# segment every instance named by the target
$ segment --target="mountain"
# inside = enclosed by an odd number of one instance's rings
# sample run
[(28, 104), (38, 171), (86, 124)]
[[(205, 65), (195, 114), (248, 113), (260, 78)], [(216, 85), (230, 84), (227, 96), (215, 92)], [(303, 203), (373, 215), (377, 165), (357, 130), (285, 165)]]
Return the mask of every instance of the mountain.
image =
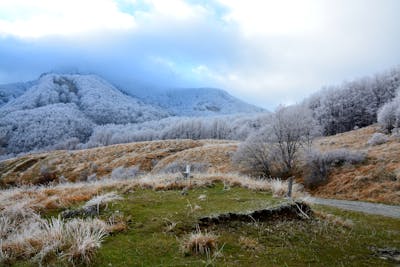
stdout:
[(15, 111), (33, 109), (59, 103), (72, 104), (87, 117), (97, 124), (101, 124), (114, 123), (118, 124), (125, 123), (134, 123), (160, 119), (169, 115), (159, 108), (148, 105), (137, 99), (122, 93), (112, 85), (100, 77), (93, 75), (69, 75), (47, 74), (40, 77), (36, 84), (19, 97), (2, 106), (0, 110), (0, 115), (5, 115)]
[(142, 98), (144, 102), (162, 107), (163, 108), (176, 116), (200, 116), (221, 115), (241, 113), (248, 113), (265, 112), (264, 109), (246, 103), (232, 96), (225, 91), (220, 89), (210, 88), (188, 88), (184, 89), (170, 89), (165, 91), (157, 92)]
[[(144, 103), (137, 99), (123, 93), (101, 78), (94, 75), (69, 75), (47, 74), (41, 76), (33, 85), (20, 96), (9, 101), (0, 108), (0, 154), (24, 152), (53, 146), (64, 142), (85, 142), (91, 134), (94, 127), (98, 125), (113, 123), (117, 124), (136, 123), (160, 119), (170, 115), (161, 109)], [(22, 85), (19, 90), (15, 95), (24, 90)]]
[[(145, 122), (154, 122), (160, 132), (164, 129), (157, 126), (161, 119), (174, 116), (177, 125), (192, 129), (191, 124), (178, 116), (185, 116), (189, 117), (262, 112), (262, 109), (243, 102), (231, 96), (223, 90), (206, 88), (169, 90), (161, 92), (152, 91), (144, 92), (149, 96), (140, 98), (125, 93), (97, 75), (63, 74), (46, 73), (40, 76), (38, 80), (32, 82), (12, 84), (0, 86), (0, 154), (18, 153), (43, 149), (63, 148), (67, 149), (74, 148), (76, 144), (87, 142), (98, 126), (107, 125), (113, 129), (120, 125), (139, 125)], [(217, 129), (220, 133), (223, 123), (216, 122), (212, 125), (198, 123), (209, 129)], [(96, 130), (96, 137), (100, 145), (104, 144), (103, 139), (110, 138)], [(150, 130), (140, 126), (141, 133)], [(136, 134), (135, 130), (130, 134)], [(101, 135), (100, 141), (97, 136)]]

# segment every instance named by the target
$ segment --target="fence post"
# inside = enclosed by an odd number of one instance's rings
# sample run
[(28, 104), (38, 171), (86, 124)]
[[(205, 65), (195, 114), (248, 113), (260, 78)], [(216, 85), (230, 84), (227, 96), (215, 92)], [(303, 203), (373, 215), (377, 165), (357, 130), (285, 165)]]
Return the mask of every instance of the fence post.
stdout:
[(292, 193), (293, 181), (294, 177), (289, 177), (288, 180), (288, 189), (287, 196), (288, 198), (292, 198)]

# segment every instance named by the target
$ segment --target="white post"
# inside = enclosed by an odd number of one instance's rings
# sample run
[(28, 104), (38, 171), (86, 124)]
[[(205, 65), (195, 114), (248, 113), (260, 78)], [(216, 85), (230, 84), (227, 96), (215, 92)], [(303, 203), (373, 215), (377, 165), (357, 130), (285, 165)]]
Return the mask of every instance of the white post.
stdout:
[(186, 172), (189, 178), (190, 174), (190, 165), (186, 165)]

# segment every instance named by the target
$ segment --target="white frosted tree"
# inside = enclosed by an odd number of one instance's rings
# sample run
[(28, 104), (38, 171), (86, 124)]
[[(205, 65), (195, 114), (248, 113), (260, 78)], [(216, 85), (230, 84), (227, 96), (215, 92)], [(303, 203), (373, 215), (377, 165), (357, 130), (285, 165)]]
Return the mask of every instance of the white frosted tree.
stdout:
[(300, 150), (305, 149), (309, 150), (312, 142), (313, 138), (319, 134), (319, 125), (313, 117), (311, 110), (304, 106), (300, 105), (286, 107), (279, 107), (275, 113), (271, 115), (268, 123), (255, 134), (249, 137), (245, 142), (241, 144), (234, 156), (234, 161), (246, 167), (248, 172), (262, 174), (265, 176), (272, 175), (278, 175), (284, 177), (288, 177), (292, 175), (296, 165)]

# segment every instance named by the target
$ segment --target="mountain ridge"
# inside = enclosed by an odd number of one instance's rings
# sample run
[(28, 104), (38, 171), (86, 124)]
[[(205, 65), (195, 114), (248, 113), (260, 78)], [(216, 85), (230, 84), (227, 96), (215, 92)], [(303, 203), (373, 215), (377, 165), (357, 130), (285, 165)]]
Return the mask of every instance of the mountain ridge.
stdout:
[[(255, 113), (263, 110), (234, 98), (224, 91), (215, 89), (184, 89), (177, 91), (169, 91), (165, 94), (153, 96), (152, 100), (135, 97), (119, 89), (104, 79), (96, 75), (64, 74), (47, 73), (42, 75), (36, 81), (0, 86), (0, 96), (4, 96), (0, 108), (0, 155), (4, 154), (19, 153), (44, 149), (72, 149), (77, 144), (86, 143), (89, 139), (97, 126), (108, 125), (114, 128), (118, 125), (134, 125), (149, 122), (157, 123), (162, 119), (172, 117), (176, 118), (175, 123), (187, 128), (192, 124), (178, 120), (184, 116), (193, 117), (203, 116), (205, 122), (207, 116), (243, 113)], [(215, 127), (222, 129), (222, 124), (216, 123)], [(206, 124), (207, 129), (213, 126)]]

